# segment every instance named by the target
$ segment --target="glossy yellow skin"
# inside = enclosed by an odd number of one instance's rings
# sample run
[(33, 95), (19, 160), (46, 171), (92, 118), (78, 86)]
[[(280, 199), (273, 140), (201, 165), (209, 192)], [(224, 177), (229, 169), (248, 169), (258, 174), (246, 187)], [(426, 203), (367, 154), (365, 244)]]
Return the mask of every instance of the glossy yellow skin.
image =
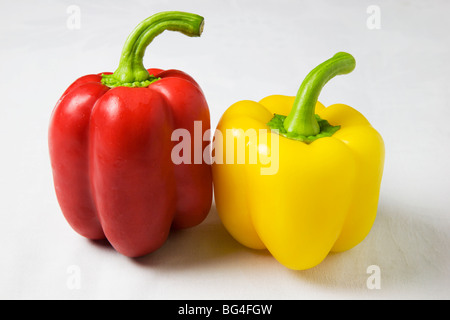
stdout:
[[(273, 95), (265, 98), (258, 103), (251, 101), (240, 101), (231, 106), (220, 119), (216, 132), (221, 131), (223, 138), (223, 148), (215, 140), (213, 148), (216, 162), (212, 164), (216, 207), (224, 226), (237, 241), (250, 248), (261, 249), (267, 248), (279, 262), (290, 269), (301, 270), (317, 266), (329, 253), (348, 250), (362, 241), (370, 231), (376, 215), (384, 161), (384, 144), (380, 135), (358, 111), (346, 105), (336, 104), (325, 108), (321, 103), (317, 103), (315, 113), (333, 125), (341, 125), (340, 129), (331, 137), (320, 138), (309, 144), (286, 138), (270, 131), (266, 123), (270, 121), (274, 113), (288, 115), (296, 97)], [(248, 129), (257, 129), (257, 141), (247, 138), (245, 163), (237, 164), (238, 145), (237, 140)], [(261, 174), (261, 169), (271, 166), (278, 169), (274, 174)], [(234, 157), (227, 154), (226, 144), (234, 143)], [(257, 163), (249, 161), (250, 152), (258, 152)], [(271, 164), (261, 161), (262, 156), (272, 155)], [(269, 137), (265, 136), (259, 129), (266, 129)], [(233, 135), (226, 135), (227, 129), (232, 129)], [(222, 157), (223, 165), (216, 160)]]

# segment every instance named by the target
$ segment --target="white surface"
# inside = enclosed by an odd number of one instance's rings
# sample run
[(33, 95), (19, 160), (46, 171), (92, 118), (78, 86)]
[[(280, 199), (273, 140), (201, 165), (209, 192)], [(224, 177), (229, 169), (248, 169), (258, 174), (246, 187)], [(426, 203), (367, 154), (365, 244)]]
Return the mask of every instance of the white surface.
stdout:
[[(0, 227), (0, 299), (62, 299), (204, 299), (290, 299), (405, 298), (450, 299), (450, 172), (448, 162), (450, 155), (450, 65), (447, 60), (450, 55), (450, 1), (261, 1), (161, 1), (30, 1), (0, 1), (0, 140), (1, 144)], [(319, 267), (303, 272), (290, 271), (279, 264), (268, 253), (249, 250), (236, 243), (221, 225), (214, 207), (205, 222), (197, 227), (173, 234), (159, 251), (139, 259), (129, 259), (118, 254), (106, 244), (90, 242), (72, 231), (62, 216), (54, 194), (47, 148), (47, 128), (50, 114), (57, 100), (68, 85), (81, 75), (115, 70), (125, 38), (138, 22), (154, 13), (167, 10), (189, 11), (203, 15), (206, 22), (203, 37), (191, 39), (177, 33), (165, 32), (149, 46), (145, 59), (146, 66), (181, 69), (192, 75), (203, 88), (211, 110), (213, 128), (229, 105), (243, 99), (258, 100), (270, 94), (295, 95), (301, 81), (310, 69), (340, 50), (352, 53), (358, 62), (353, 74), (336, 78), (327, 85), (319, 99), (326, 105), (340, 102), (353, 106), (365, 115), (383, 136), (386, 144), (386, 162), (377, 220), (370, 234), (360, 245), (345, 253), (330, 255)], [(381, 10), (381, 30), (371, 30), (366, 26), (368, 5), (378, 5)], [(381, 290), (369, 290), (366, 285), (369, 265), (378, 265), (381, 271)], [(69, 14), (65, 11), (73, 3), (81, 9), (80, 30), (69, 30), (66, 24)], [(70, 281), (74, 271), (79, 272), (80, 288), (71, 288)]]

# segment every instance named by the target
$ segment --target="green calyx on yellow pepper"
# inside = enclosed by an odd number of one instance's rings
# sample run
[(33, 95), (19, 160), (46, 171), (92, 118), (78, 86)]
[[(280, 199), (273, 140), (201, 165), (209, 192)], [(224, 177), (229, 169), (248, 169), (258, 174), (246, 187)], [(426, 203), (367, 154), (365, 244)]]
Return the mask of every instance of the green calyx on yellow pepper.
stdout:
[[(238, 139), (247, 139), (245, 144), (246, 162), (212, 163), (216, 206), (220, 217), (225, 227), (236, 240), (245, 246), (256, 249), (268, 249), (280, 263), (291, 269), (302, 270), (316, 266), (331, 252), (345, 251), (357, 245), (367, 236), (375, 219), (384, 162), (384, 144), (382, 138), (361, 113), (346, 105), (335, 104), (325, 108), (318, 100), (321, 89), (334, 76), (351, 72), (355, 67), (355, 59), (349, 53), (339, 53), (314, 69), (304, 80), (296, 97), (273, 95), (262, 99), (259, 103), (252, 101), (241, 101), (231, 105), (220, 120), (216, 130), (223, 132), (230, 130), (234, 135), (223, 135), (223, 145), (234, 144), (234, 161), (240, 151), (236, 149)], [(260, 159), (267, 159), (268, 153), (277, 162), (276, 171), (272, 174), (262, 174), (262, 168), (268, 165)], [(243, 137), (249, 129), (259, 132), (256, 140)], [(255, 163), (248, 161), (253, 152), (259, 157)], [(223, 157), (229, 158), (228, 147), (222, 149)], [(263, 137), (264, 130), (268, 133)]]

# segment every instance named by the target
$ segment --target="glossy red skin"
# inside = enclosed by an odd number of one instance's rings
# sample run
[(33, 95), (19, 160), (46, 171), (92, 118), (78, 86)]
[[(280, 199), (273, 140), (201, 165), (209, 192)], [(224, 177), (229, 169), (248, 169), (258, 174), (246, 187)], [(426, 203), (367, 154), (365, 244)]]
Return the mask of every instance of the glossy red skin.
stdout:
[[(107, 239), (118, 252), (130, 257), (137, 257), (150, 253), (162, 246), (166, 240), (171, 228), (187, 228), (197, 225), (203, 221), (210, 210), (212, 198), (212, 184), (211, 167), (202, 159), (202, 164), (195, 164), (193, 155), (191, 164), (175, 165), (171, 159), (172, 148), (179, 141), (171, 141), (172, 131), (178, 128), (185, 128), (191, 132), (191, 150), (194, 150), (194, 121), (202, 121), (202, 136), (210, 127), (210, 118), (208, 106), (200, 87), (189, 75), (177, 70), (149, 69), (149, 73), (161, 78), (146, 88), (115, 87), (111, 89), (101, 83), (101, 75), (89, 75), (79, 78), (66, 90), (53, 111), (49, 128), (49, 148), (56, 194), (64, 216), (75, 231), (90, 239)], [(209, 141), (202, 141), (202, 151), (208, 145)]]

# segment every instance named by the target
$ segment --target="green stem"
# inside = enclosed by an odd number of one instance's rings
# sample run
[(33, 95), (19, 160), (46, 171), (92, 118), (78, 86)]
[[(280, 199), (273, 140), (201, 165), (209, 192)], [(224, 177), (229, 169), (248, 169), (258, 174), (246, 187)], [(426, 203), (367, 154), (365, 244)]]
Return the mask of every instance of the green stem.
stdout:
[(355, 67), (356, 62), (352, 55), (344, 52), (339, 52), (330, 59), (324, 62), (315, 68), (306, 76), (299, 89), (291, 111), (284, 121), (284, 128), (288, 133), (303, 136), (315, 136), (319, 134), (321, 130), (315, 112), (315, 107), (320, 93), (325, 84), (334, 77), (338, 75), (350, 73)]
[(136, 87), (142, 87), (147, 86), (152, 82), (158, 79), (149, 74), (143, 64), (143, 58), (147, 47), (154, 38), (166, 30), (177, 31), (191, 37), (200, 36), (203, 30), (204, 20), (201, 16), (195, 14), (175, 11), (169, 11), (156, 14), (146, 19), (140, 23), (128, 37), (123, 48), (118, 68), (112, 75), (102, 75), (102, 83), (111, 87), (123, 86)]

